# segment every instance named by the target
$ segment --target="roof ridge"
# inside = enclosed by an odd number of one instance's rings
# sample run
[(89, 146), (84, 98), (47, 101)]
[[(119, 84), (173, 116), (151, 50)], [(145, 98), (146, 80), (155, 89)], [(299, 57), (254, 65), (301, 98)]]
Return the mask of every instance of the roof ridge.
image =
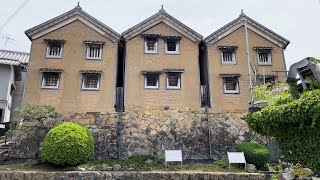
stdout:
[[(227, 29), (238, 24), (246, 19), (248, 23), (259, 29), (263, 29), (266, 31), (262, 31), (265, 33), (283, 44), (284, 44), (284, 50), (286, 47), (290, 42), (290, 41), (278, 34), (273, 31), (265, 26), (254, 20), (242, 12), (241, 13), (238, 18), (235, 19), (223, 26), (209, 35), (203, 40), (207, 43), (211, 41), (217, 36), (221, 35), (225, 29)], [(266, 32), (267, 30), (267, 34)]]
[(90, 19), (92, 21), (91, 23), (103, 31), (106, 32), (116, 39), (120, 39), (120, 34), (115, 31), (108, 26), (103, 23), (86, 12), (85, 12), (79, 5), (74, 8), (60, 15), (55, 17), (36, 26), (25, 31), (25, 33), (31, 40), (31, 36), (35, 34), (40, 31), (42, 31), (47, 28), (54, 26), (54, 25), (64, 21), (65, 20), (76, 15), (78, 15), (89, 21), (90, 23)]
[[(126, 38), (127, 37), (131, 35), (129, 33), (142, 26), (150, 21), (157, 18), (158, 16), (167, 20), (170, 22), (170, 20), (174, 21), (176, 24), (173, 23), (175, 26), (188, 34), (199, 41), (203, 40), (203, 36), (197, 32), (192, 29), (191, 28), (175, 18), (164, 10), (163, 7), (157, 13), (153, 15), (139, 23), (128, 29), (122, 33), (120, 34)], [(165, 18), (168, 17), (169, 19)], [(191, 32), (192, 34), (192, 35), (190, 34)], [(180, 25), (181, 27), (178, 26)], [(189, 31), (190, 33), (187, 32)], [(161, 17), (162, 16), (164, 17)]]

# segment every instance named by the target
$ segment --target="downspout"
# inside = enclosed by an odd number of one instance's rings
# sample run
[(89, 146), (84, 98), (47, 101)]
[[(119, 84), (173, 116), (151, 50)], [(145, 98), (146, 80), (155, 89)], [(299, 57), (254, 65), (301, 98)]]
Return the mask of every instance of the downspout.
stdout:
[(250, 107), (253, 107), (253, 93), (252, 95), (253, 87), (252, 83), (251, 68), (251, 63), (249, 49), (248, 34), (247, 20), (244, 16), (245, 29), (246, 41), (246, 51), (248, 63), (248, 70), (249, 76), (250, 86), (249, 90), (250, 88)]

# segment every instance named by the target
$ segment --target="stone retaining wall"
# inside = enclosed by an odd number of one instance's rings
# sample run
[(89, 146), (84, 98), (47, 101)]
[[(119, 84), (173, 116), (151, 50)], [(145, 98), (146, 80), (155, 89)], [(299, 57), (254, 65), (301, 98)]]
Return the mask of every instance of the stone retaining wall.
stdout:
[[(209, 121), (209, 125), (204, 111), (199, 112), (188, 108), (182, 110), (180, 109), (142, 109), (135, 107), (127, 107), (122, 117), (122, 129), (119, 125), (119, 113), (94, 113), (80, 114), (64, 115), (60, 117), (60, 121), (74, 121), (86, 126), (93, 133), (95, 141), (95, 155), (97, 159), (110, 158), (117, 158), (120, 144), (121, 157), (127, 157), (132, 155), (145, 154), (152, 154), (158, 156), (164, 156), (164, 150), (175, 149), (182, 149), (184, 159), (204, 159), (209, 158), (209, 130), (210, 128), (212, 155), (214, 159), (225, 156), (227, 151), (235, 151), (235, 145), (244, 141), (251, 141), (264, 143), (263, 139), (250, 133), (247, 124), (244, 119), (244, 113), (208, 113)], [(21, 155), (28, 156), (32, 156), (32, 149), (36, 148), (36, 142), (32, 140), (32, 136), (27, 136), (30, 138), (25, 141), (23, 137), (15, 138), (13, 148), (13, 155), (17, 156)], [(22, 126), (32, 126), (32, 124), (25, 122)]]
[(186, 180), (203, 180), (207, 179), (226, 180), (263, 180), (267, 179), (266, 175), (258, 174), (238, 174), (206, 173), (198, 173), (174, 172), (18, 172), (14, 171), (12, 172), (4, 171), (0, 172), (0, 180), (45, 180), (43, 179), (51, 180), (75, 180), (79, 179), (84, 180), (124, 180), (128, 179), (133, 180)]

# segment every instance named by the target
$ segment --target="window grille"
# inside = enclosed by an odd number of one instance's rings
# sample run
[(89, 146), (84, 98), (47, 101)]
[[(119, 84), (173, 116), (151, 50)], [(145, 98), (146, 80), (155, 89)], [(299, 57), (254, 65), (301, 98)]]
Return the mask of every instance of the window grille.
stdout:
[(46, 53), (46, 57), (53, 58), (61, 58), (62, 54), (63, 44), (61, 43), (54, 43), (48, 42), (47, 50)]
[(145, 88), (159, 88), (159, 74), (146, 74), (145, 77)]
[(82, 89), (99, 89), (99, 84), (100, 74), (96, 73), (85, 73), (87, 74), (83, 74), (83, 80)]
[(57, 72), (44, 72), (43, 75), (42, 87), (45, 88), (58, 88), (59, 84), (59, 79), (60, 74)]
[(181, 74), (176, 72), (169, 72), (167, 75), (167, 88), (170, 89), (180, 89), (181, 87)]
[(102, 57), (102, 53), (103, 45), (101, 44), (87, 44), (87, 51), (86, 58), (89, 59), (101, 59)]
[(224, 83), (224, 93), (239, 93), (239, 84), (238, 77), (224, 77), (223, 81)]

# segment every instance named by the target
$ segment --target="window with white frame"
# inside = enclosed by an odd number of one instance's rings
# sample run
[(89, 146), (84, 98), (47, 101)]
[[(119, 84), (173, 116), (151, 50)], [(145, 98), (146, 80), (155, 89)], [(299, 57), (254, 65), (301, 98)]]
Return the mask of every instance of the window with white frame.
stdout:
[(64, 41), (60, 40), (62, 41), (56, 40), (46, 40), (47, 44), (46, 53), (46, 57), (49, 58), (60, 58), (62, 57), (63, 47)]
[(236, 64), (236, 49), (234, 48), (222, 48), (220, 49), (221, 53), (221, 60), (222, 64)]
[(60, 73), (58, 72), (43, 72), (42, 84), (41, 87), (43, 88), (47, 88), (58, 89), (59, 87), (60, 77)]
[(149, 89), (158, 89), (159, 87), (159, 74), (145, 74), (144, 81), (144, 88)]
[(272, 56), (271, 49), (259, 49), (257, 50), (257, 54), (258, 64), (261, 65), (271, 65), (272, 63)]
[(165, 39), (165, 53), (168, 54), (179, 54), (179, 47), (180, 49), (179, 44), (180, 44), (178, 39), (174, 39), (168, 38), (169, 39)]
[(158, 51), (158, 50), (157, 43), (158, 45), (157, 39), (156, 37), (145, 37), (145, 53), (157, 53)]
[(87, 44), (86, 53), (86, 59), (102, 59), (103, 45), (102, 43), (87, 43), (86, 46)]
[(227, 94), (238, 94), (239, 92), (239, 77), (223, 77), (223, 83), (224, 93)]
[(167, 85), (167, 89), (181, 89), (181, 73), (179, 72), (168, 72), (167, 75), (167, 79), (166, 83)]
[(100, 76), (102, 76), (98, 73), (83, 73), (82, 76), (83, 76), (82, 81), (82, 89), (85, 90), (99, 90), (100, 86)]

